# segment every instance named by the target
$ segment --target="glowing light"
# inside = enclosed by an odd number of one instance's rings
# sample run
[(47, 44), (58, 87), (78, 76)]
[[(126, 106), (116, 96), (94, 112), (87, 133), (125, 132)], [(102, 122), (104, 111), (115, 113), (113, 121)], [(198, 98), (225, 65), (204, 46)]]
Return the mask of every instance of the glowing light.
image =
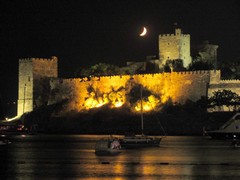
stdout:
[(5, 120), (9, 122), (10, 121), (16, 120), (20, 118), (20, 116), (16, 116), (12, 118), (5, 118)]
[(98, 95), (94, 92), (89, 93), (89, 97), (87, 97), (84, 103), (84, 105), (86, 109), (97, 108), (107, 104), (112, 105), (109, 107), (116, 108), (120, 107), (124, 104), (125, 100), (125, 99), (122, 92), (118, 92), (112, 91), (113, 92), (101, 94), (99, 91)]
[[(143, 100), (142, 101), (142, 110), (145, 111), (149, 111), (153, 110), (160, 104), (160, 100), (153, 95), (149, 95), (151, 96), (147, 96), (149, 97)], [(141, 111), (141, 101), (139, 100), (136, 105), (135, 107), (135, 111)]]
[(116, 107), (120, 107), (124, 104), (121, 102), (117, 102), (113, 105)]
[(92, 108), (99, 108), (107, 104), (109, 108), (118, 108), (125, 107), (129, 108), (133, 112), (141, 112), (141, 107), (140, 100), (132, 104), (129, 100), (131, 99), (130, 94), (131, 89), (137, 84), (142, 85), (146, 91), (147, 91), (151, 94), (147, 97), (144, 97), (142, 103), (143, 107), (143, 111), (155, 111), (160, 110), (163, 104), (167, 102), (171, 97), (171, 102), (178, 102), (183, 97), (179, 95), (183, 94), (185, 83), (178, 83), (182, 81), (182, 80), (179, 74), (175, 73), (167, 73), (163, 74), (155, 74), (135, 75), (132, 77), (128, 75), (120, 76), (106, 76), (89, 80), (79, 82), (79, 79), (75, 79), (70, 81), (66, 79), (65, 86), (61, 85), (55, 87), (61, 89), (65, 98), (69, 98), (70, 100), (63, 112), (68, 112), (73, 110), (78, 112), (82, 111), (86, 111)]
[(143, 110), (146, 111), (150, 111), (152, 109), (151, 106), (150, 106), (147, 104), (143, 106)]

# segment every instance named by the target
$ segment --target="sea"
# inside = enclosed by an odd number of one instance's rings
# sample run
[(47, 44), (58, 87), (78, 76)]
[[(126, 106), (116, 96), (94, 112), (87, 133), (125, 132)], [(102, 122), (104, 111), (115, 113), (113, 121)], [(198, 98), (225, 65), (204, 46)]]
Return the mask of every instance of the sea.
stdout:
[(102, 138), (108, 137), (108, 135), (50, 135), (38, 134), (36, 135), (21, 135), (12, 137), (12, 143), (6, 146), (0, 146), (0, 179), (3, 180), (7, 179), (12, 180), (28, 180), (63, 179), (110, 180), (142, 179), (147, 180), (201, 180), (205, 179), (218, 180), (229, 180), (240, 179), (240, 148), (235, 148), (231, 146), (231, 141), (227, 140), (216, 140), (203, 136), (167, 136), (163, 138), (159, 147), (153, 147), (134, 149), (123, 149), (120, 154), (113, 156), (97, 156), (95, 153), (95, 145), (96, 141)]

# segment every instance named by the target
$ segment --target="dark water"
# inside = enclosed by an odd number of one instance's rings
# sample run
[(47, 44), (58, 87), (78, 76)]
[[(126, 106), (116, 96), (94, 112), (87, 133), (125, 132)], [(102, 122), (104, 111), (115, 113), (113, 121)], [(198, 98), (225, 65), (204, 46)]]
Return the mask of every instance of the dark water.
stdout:
[(159, 179), (170, 180), (179, 179), (183, 180), (194, 179), (210, 179), (225, 180), (240, 179), (240, 149), (235, 149), (231, 147), (229, 141), (212, 140), (205, 137), (190, 137), (170, 136), (163, 139), (160, 147), (147, 148), (143, 149), (135, 149), (125, 150), (120, 154), (116, 156), (96, 156), (94, 152), (95, 141), (102, 136), (64, 135), (34, 135), (32, 136), (19, 136), (14, 138), (12, 144), (7, 147), (0, 147), (0, 179), (74, 179), (114, 179), (118, 180), (127, 179)]

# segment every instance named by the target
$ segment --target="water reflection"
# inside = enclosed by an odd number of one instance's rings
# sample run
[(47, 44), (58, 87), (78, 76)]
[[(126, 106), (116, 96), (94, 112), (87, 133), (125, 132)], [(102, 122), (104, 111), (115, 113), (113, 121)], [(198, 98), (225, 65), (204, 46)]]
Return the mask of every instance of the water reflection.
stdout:
[(156, 148), (137, 149), (125, 150), (120, 154), (116, 156), (96, 156), (94, 152), (95, 141), (100, 137), (88, 136), (35, 136), (31, 137), (17, 137), (9, 147), (0, 149), (1, 157), (1, 176), (4, 179), (61, 179), (70, 177), (74, 179), (82, 178), (87, 179), (134, 179), (138, 178), (143, 179), (204, 179), (208, 178), (223, 179), (238, 179), (240, 176), (240, 151), (230, 147), (228, 141), (222, 141), (210, 140), (203, 137), (168, 137), (163, 140), (160, 147)]

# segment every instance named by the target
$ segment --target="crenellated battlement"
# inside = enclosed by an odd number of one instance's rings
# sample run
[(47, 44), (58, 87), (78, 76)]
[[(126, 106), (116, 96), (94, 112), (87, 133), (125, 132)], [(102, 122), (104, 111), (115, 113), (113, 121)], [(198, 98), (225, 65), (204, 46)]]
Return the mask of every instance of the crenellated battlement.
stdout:
[(207, 70), (199, 70), (197, 71), (187, 71), (175, 72), (171, 72), (171, 73), (179, 75), (185, 75), (185, 74), (189, 75), (204, 74), (209, 74), (209, 71)]
[[(174, 38), (179, 35), (171, 34), (162, 34), (158, 36), (162, 38), (163, 36), (163, 38), (166, 37), (174, 37)], [(184, 37), (190, 37), (190, 35), (188, 34), (182, 34), (179, 36)]]
[(160, 34), (159, 37), (172, 37), (170, 36), (175, 37), (175, 34)]
[(58, 61), (58, 58), (54, 56), (50, 57), (52, 58), (32, 58), (33, 61)]
[(123, 79), (134, 77), (141, 77), (152, 76), (152, 77), (162, 75), (195, 75), (202, 75), (204, 74), (209, 75), (210, 71), (206, 70), (200, 70), (198, 71), (190, 71), (172, 72), (154, 73), (143, 74), (125, 75), (120, 75), (102, 76), (97, 76), (89, 77), (77, 78), (61, 79), (58, 80), (62, 81), (72, 81), (79, 80), (80, 82), (93, 81), (100, 81), (102, 79), (116, 79), (114, 80), (125, 78)]
[(58, 58), (55, 56), (50, 57), (52, 58), (27, 58), (19, 59), (19, 62), (23, 62), (36, 61), (40, 61), (38, 62), (42, 61), (45, 62), (46, 61), (50, 62), (48, 61), (58, 61)]
[(142, 77), (151, 76), (151, 77), (167, 75), (186, 75), (205, 75), (203, 74), (209, 75), (210, 72), (207, 70), (201, 70), (199, 71), (190, 71), (172, 72), (154, 73), (143, 74), (125, 75), (120, 75), (102, 76), (96, 76), (88, 77), (76, 78), (60, 79), (58, 78), (59, 81), (63, 81), (68, 82), (76, 81), (77, 80), (81, 82), (94, 81), (99, 81), (103, 79), (113, 79), (117, 80), (120, 79), (124, 79), (133, 77)]
[(230, 80), (220, 80), (220, 83), (239, 83), (240, 85), (240, 80), (238, 79), (232, 79)]

